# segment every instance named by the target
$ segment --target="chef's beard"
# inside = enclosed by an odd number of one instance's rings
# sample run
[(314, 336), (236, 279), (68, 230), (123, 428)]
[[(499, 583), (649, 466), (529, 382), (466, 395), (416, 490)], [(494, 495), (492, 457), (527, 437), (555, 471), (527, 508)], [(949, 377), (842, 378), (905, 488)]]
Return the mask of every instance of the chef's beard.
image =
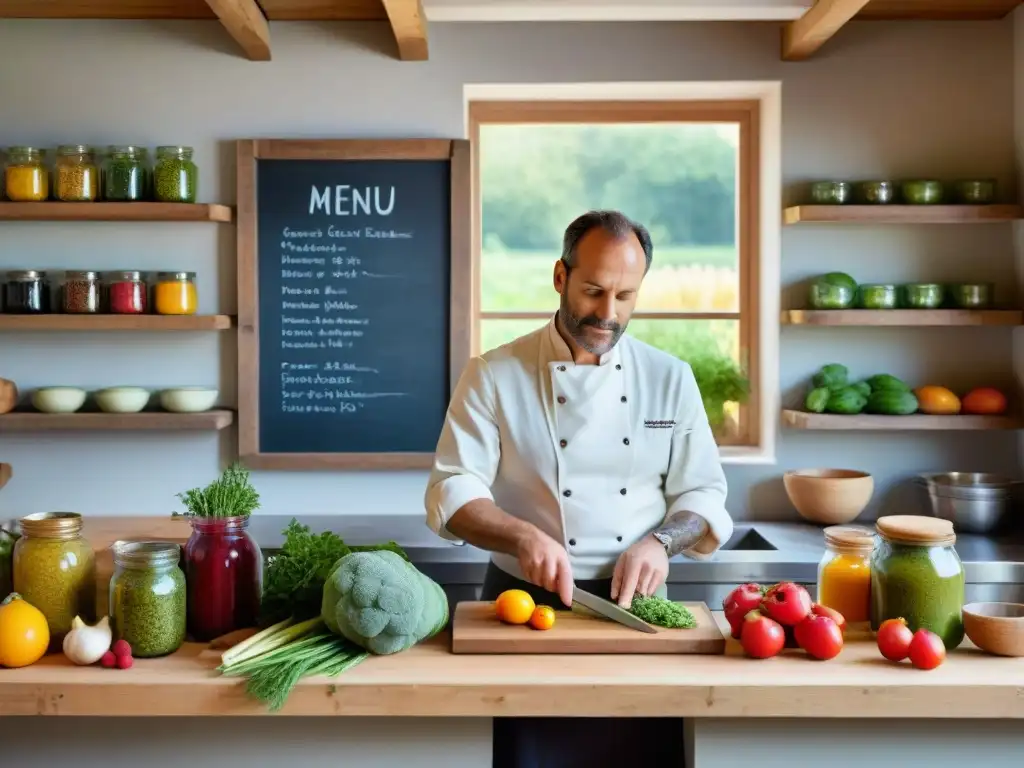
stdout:
[[(565, 295), (562, 293), (558, 315), (564, 329), (581, 348), (592, 354), (603, 355), (612, 349), (626, 329), (626, 324), (620, 324), (614, 321), (603, 321), (593, 315), (578, 317), (574, 315), (569, 306)], [(588, 326), (612, 331), (611, 336), (598, 342), (587, 336), (586, 330)]]

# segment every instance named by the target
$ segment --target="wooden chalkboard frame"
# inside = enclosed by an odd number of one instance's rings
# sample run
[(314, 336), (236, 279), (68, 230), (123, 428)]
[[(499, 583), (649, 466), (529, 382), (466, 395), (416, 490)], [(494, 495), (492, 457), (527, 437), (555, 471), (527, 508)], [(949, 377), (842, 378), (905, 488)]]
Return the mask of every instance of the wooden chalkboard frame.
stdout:
[(472, 181), (470, 144), (469, 140), (421, 139), (378, 140), (370, 139), (295, 140), (283, 139), (247, 139), (237, 141), (238, 419), (240, 461), (254, 469), (285, 470), (333, 469), (380, 470), (429, 468), (434, 453), (270, 453), (259, 450), (259, 316), (257, 166), (260, 159), (313, 160), (395, 160), (426, 161), (449, 160), (451, 184), (449, 391), (453, 390), (472, 352)]

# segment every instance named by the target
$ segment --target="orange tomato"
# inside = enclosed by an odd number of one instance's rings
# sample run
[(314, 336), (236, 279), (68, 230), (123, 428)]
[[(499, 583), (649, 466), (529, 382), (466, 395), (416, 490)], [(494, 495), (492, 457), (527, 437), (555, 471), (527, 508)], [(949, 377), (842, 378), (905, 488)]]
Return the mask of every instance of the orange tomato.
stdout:
[(529, 622), (530, 626), (537, 630), (547, 630), (553, 627), (555, 622), (555, 612), (551, 607), (542, 605), (536, 607), (532, 613)]
[(951, 415), (958, 414), (961, 409), (961, 403), (958, 397), (948, 388), (932, 385), (927, 385), (919, 388), (914, 391), (919, 403), (919, 410), (923, 413), (937, 415)]
[(1007, 408), (1007, 399), (999, 390), (987, 387), (980, 387), (972, 390), (966, 394), (962, 400), (962, 409), (964, 413), (987, 415), (1003, 414)]
[(504, 591), (499, 595), (495, 603), (496, 616), (503, 622), (511, 624), (526, 624), (530, 619), (536, 606), (532, 597), (526, 591), (515, 589)]
[(9, 667), (23, 667), (36, 663), (46, 652), (51, 638), (44, 614), (15, 593), (11, 593), (0, 605), (0, 666)]

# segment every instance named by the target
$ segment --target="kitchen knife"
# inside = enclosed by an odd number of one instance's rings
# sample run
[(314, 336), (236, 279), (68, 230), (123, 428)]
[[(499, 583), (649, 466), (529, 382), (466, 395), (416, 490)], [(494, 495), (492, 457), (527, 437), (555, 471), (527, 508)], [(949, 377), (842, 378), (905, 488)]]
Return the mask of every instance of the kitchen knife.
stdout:
[(658, 633), (658, 629), (638, 618), (616, 604), (574, 586), (573, 593), (573, 601), (598, 614), (632, 629), (648, 633)]

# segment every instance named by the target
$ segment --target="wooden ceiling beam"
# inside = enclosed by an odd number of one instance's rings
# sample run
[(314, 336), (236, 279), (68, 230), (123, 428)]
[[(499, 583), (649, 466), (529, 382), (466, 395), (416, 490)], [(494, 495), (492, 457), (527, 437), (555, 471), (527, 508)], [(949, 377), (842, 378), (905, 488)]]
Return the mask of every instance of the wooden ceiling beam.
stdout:
[(426, 61), (428, 57), (427, 24), (421, 0), (381, 0), (393, 30), (397, 42), (400, 59), (404, 61)]
[(267, 19), (255, 0), (206, 0), (207, 4), (233, 39), (239, 44), (249, 59), (255, 61), (269, 61), (271, 57), (269, 27)]
[(800, 18), (784, 25), (782, 36), (782, 59), (786, 61), (797, 61), (806, 59), (814, 53), (867, 5), (870, 0), (819, 0)]

